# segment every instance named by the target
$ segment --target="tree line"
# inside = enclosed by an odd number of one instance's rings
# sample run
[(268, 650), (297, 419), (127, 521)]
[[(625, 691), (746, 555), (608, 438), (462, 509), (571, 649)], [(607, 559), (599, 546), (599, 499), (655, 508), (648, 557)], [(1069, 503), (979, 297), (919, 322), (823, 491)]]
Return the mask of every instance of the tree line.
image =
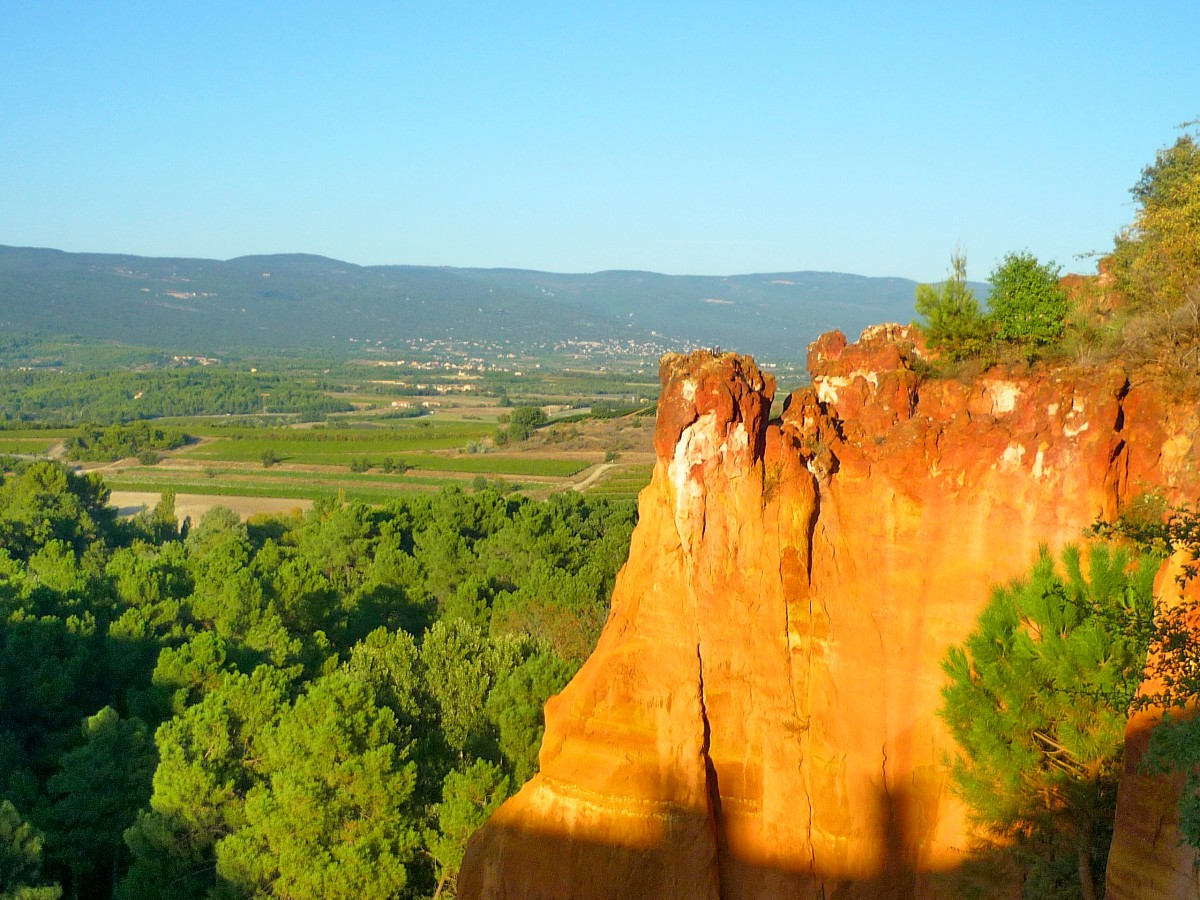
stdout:
[(109, 461), (139, 455), (145, 460), (147, 452), (156, 460), (158, 451), (178, 449), (191, 439), (181, 428), (159, 426), (143, 419), (126, 424), (117, 424), (104, 427), (89, 424), (81, 426), (76, 433), (64, 439), (63, 445), (65, 457), (72, 460)]
[(105, 425), (169, 416), (234, 415), (264, 413), (290, 413), (302, 418), (319, 419), (332, 412), (350, 411), (351, 405), (326, 393), (330, 386), (318, 382), (308, 383), (288, 376), (235, 371), (161, 369), (138, 371), (113, 370), (77, 373), (44, 371), (0, 372), (0, 426), (17, 427), (33, 424), (45, 427), (70, 426), (83, 423)]

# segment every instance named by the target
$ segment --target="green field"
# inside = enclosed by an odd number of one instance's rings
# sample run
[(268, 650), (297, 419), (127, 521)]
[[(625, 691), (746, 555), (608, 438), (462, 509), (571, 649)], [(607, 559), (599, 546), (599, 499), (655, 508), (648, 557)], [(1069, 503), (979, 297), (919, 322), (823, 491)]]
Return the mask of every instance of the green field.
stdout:
[(572, 476), (595, 464), (587, 460), (523, 456), (504, 456), (488, 454), (475, 454), (460, 456), (446, 456), (424, 455), (403, 457), (404, 461), (413, 468), (422, 470), (494, 475), (520, 475), (532, 477), (551, 477), (564, 478)]
[[(159, 491), (170, 486), (183, 493), (214, 494), (255, 497), (311, 498), (344, 490), (375, 502), (405, 491), (434, 489), (480, 476), (509, 479), (536, 479), (544, 489), (548, 481), (569, 480), (599, 462), (600, 453), (560, 455), (522, 452), (519, 444), (497, 452), (466, 452), (494, 434), (495, 422), (474, 412), (470, 418), (449, 418), (436, 413), (418, 418), (370, 420), (349, 417), (310, 427), (286, 427), (221, 416), (180, 418), (171, 422), (199, 440), (166, 455), (161, 466), (105, 467), (104, 476), (114, 489)], [(0, 431), (0, 455), (41, 455), (77, 429), (29, 430)], [(614, 496), (634, 496), (646, 482), (641, 473), (630, 475), (622, 468), (609, 473), (592, 491)], [(382, 472), (385, 462), (408, 469), (405, 474)], [(262, 460), (272, 457), (277, 465), (262, 467)]]
[(312, 480), (294, 481), (289, 483), (227, 480), (219, 477), (182, 480), (177, 478), (149, 478), (116, 475), (105, 477), (106, 484), (113, 490), (128, 491), (161, 492), (169, 487), (180, 494), (215, 495), (296, 499), (316, 499), (320, 497), (342, 495), (346, 500), (370, 503), (383, 503), (407, 491), (420, 490), (435, 490), (462, 482), (445, 479), (409, 479), (394, 482), (386, 487), (373, 488), (370, 484), (346, 484)]
[(65, 437), (74, 433), (74, 429), (6, 429), (0, 430), (0, 455), (20, 454), (25, 455), (44, 455), (59, 441)]
[(597, 481), (586, 493), (604, 496), (614, 497), (635, 497), (645, 487), (649, 484), (653, 470), (653, 465), (624, 466), (611, 470)]
[(493, 429), (483, 422), (433, 422), (419, 419), (419, 424), (408, 424), (379, 428), (256, 429), (248, 428), (222, 429), (210, 433), (213, 439), (182, 451), (182, 455), (192, 458), (234, 461), (259, 461), (268, 449), (282, 462), (321, 465), (348, 465), (352, 459), (365, 457), (378, 460), (406, 452), (453, 449), (490, 435)]
[(104, 474), (107, 483), (124, 485), (126, 481), (151, 482), (164, 488), (181, 481), (200, 484), (213, 482), (251, 484), (293, 484), (337, 487), (349, 484), (381, 488), (402, 487), (406, 484), (440, 485), (460, 483), (459, 479), (420, 476), (409, 473), (404, 474), (338, 473), (317, 473), (299, 472), (277, 469), (256, 469), (208, 467), (201, 471), (183, 471), (166, 467), (144, 467), (138, 466)]
[[(291, 446), (275, 444), (270, 447), (280, 463), (348, 467), (355, 458), (369, 462), (372, 468), (380, 468), (385, 457), (390, 457), (396, 465), (402, 463), (412, 469), (434, 472), (564, 478), (574, 476), (595, 463), (591, 461), (577, 459), (479, 454), (451, 456), (418, 453), (414, 454), (397, 455), (394, 449), (385, 453), (373, 453), (362, 450), (351, 454), (341, 455), (326, 451), (293, 453)], [(260, 461), (263, 449), (256, 454), (247, 456), (237, 452), (225, 453), (210, 452), (202, 456), (186, 451), (182, 455), (208, 460), (215, 463)], [(269, 476), (270, 470), (265, 468), (257, 477)], [(296, 472), (286, 472), (289, 477), (298, 477)]]
[(492, 427), (483, 421), (423, 421), (373, 428), (264, 429), (244, 428), (210, 430), (208, 440), (178, 452), (179, 457), (216, 462), (260, 462), (267, 452), (273, 454), (277, 462), (293, 465), (349, 466), (356, 461), (378, 467), (387, 459), (423, 470), (491, 475), (498, 474), (549, 477), (571, 477), (592, 464), (586, 460), (494, 454), (434, 455), (431, 451), (461, 448), (491, 434)]
[(0, 454), (22, 454), (45, 455), (56, 442), (55, 438), (48, 438), (44, 436), (33, 438), (13, 438), (0, 431)]

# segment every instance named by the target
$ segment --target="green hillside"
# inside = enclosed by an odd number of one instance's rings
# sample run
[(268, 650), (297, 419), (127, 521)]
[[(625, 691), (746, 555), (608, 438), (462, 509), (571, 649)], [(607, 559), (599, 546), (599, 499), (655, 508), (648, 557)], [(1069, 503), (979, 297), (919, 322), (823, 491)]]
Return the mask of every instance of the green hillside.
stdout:
[(771, 358), (798, 358), (816, 335), (835, 326), (853, 335), (871, 322), (911, 320), (914, 283), (904, 279), (807, 272), (710, 277), (615, 271), (587, 274), (557, 274), (520, 270), (356, 265), (310, 255), (251, 256), (224, 261), (68, 253), (52, 250), (0, 246), (0, 328), (7, 332), (98, 339), (188, 353), (216, 353), (248, 348), (360, 351), (365, 344), (388, 346), (411, 339), (443, 340), (548, 351), (568, 341), (634, 341), (663, 348), (717, 344)]

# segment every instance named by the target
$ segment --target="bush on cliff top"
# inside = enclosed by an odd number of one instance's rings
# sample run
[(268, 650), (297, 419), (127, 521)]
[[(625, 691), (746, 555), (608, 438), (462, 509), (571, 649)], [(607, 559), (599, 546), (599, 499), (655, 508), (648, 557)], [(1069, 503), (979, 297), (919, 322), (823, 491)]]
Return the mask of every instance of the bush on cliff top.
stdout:
[(923, 320), (919, 325), (930, 347), (951, 364), (972, 360), (987, 365), (999, 358), (1015, 355), (1030, 361), (1051, 351), (1063, 337), (1070, 306), (1066, 293), (1058, 284), (1058, 267), (1051, 262), (1043, 264), (1029, 252), (1008, 253), (989, 276), (992, 286), (988, 313), (984, 313), (966, 282), (966, 257), (960, 250), (953, 252), (948, 278), (939, 285), (919, 285), (916, 290), (916, 310)]
[(1200, 147), (1196, 122), (1192, 122), (1172, 146), (1160, 150), (1131, 192), (1138, 206), (1133, 223), (1117, 236), (1111, 260), (1111, 270), (1117, 291), (1128, 304), (1128, 318), (1122, 324), (1122, 349), (1138, 357), (1195, 373), (1200, 371)]
[(1033, 352), (1053, 345), (1062, 338), (1069, 309), (1067, 294), (1059, 284), (1059, 267), (1052, 262), (1042, 263), (1029, 252), (1009, 252), (988, 277), (993, 289), (989, 297), (990, 317), (995, 325), (997, 339)]

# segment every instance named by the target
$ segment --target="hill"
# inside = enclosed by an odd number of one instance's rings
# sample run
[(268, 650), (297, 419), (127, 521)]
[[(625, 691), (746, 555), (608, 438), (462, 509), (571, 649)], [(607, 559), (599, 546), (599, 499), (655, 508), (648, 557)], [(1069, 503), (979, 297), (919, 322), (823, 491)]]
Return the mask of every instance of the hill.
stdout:
[(672, 276), (647, 272), (611, 271), (589, 274), (559, 274), (525, 270), (400, 266), (360, 266), (312, 255), (247, 256), (225, 261), (79, 253), (0, 246), (0, 327), (9, 332), (101, 339), (191, 353), (217, 353), (240, 349), (310, 349), (358, 351), (366, 341), (386, 347), (413, 338), (515, 346), (527, 350), (549, 350), (567, 341), (632, 341), (658, 348), (722, 344), (769, 359), (802, 358), (809, 341), (835, 327), (853, 335), (872, 322), (911, 320), (915, 282), (900, 278), (877, 278), (822, 272), (767, 273), (729, 276)]

